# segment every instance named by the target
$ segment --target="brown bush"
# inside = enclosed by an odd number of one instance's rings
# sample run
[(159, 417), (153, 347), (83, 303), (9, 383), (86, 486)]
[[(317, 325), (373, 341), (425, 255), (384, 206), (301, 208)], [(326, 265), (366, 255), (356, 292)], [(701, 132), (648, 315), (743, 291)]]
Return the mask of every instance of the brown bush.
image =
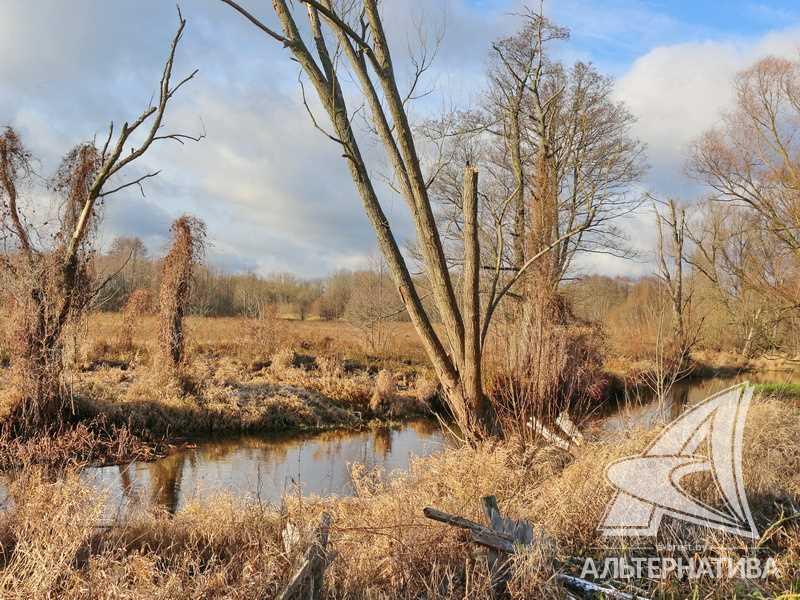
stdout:
[(387, 412), (396, 398), (397, 392), (397, 386), (395, 377), (391, 371), (384, 369), (378, 373), (375, 382), (375, 387), (370, 402), (370, 410), (374, 413), (379, 414)]
[(439, 383), (437, 378), (431, 374), (421, 374), (416, 379), (414, 393), (417, 400), (424, 405), (430, 405), (435, 399), (439, 391)]
[(266, 303), (261, 305), (256, 309), (254, 317), (247, 321), (245, 334), (252, 348), (253, 354), (258, 357), (270, 357), (287, 344), (288, 340), (285, 323), (279, 314), (278, 305), (274, 303)]
[(338, 355), (321, 355), (316, 357), (315, 361), (320, 372), (323, 376), (331, 378), (339, 378), (344, 376), (345, 372), (343, 362)]
[(277, 374), (279, 374), (293, 368), (296, 366), (297, 356), (293, 350), (289, 348), (283, 348), (274, 354), (271, 359), (270, 369)]
[(489, 381), (488, 392), (493, 399), (499, 423), (504, 435), (517, 438), (530, 439), (534, 431), (529, 425), (534, 418), (545, 423), (554, 421), (561, 411), (569, 411), (573, 418), (579, 418), (586, 413), (591, 404), (602, 399), (606, 383), (602, 362), (603, 336), (599, 326), (575, 318), (565, 297), (554, 295), (532, 314), (523, 330), (519, 331), (519, 319), (512, 319), (509, 324), (510, 330), (506, 338), (512, 340), (500, 353), (499, 360), (490, 363), (487, 376)]
[(185, 215), (173, 222), (171, 229), (173, 238), (170, 250), (163, 262), (159, 301), (159, 309), (160, 325), (158, 341), (162, 365), (174, 374), (179, 369), (184, 358), (185, 342), (183, 324), (191, 290), (193, 267), (202, 260), (205, 246), (206, 227), (202, 220)]
[(152, 305), (152, 297), (150, 291), (146, 289), (136, 289), (130, 295), (122, 311), (122, 321), (119, 336), (119, 346), (122, 351), (131, 351), (133, 348), (133, 340), (136, 329), (142, 318), (146, 315), (150, 313)]

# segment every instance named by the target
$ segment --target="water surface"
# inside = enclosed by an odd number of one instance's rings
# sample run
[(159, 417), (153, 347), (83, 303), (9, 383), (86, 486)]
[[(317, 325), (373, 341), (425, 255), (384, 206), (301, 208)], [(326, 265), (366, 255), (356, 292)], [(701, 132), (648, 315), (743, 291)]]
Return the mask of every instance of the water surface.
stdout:
[[(350, 470), (357, 463), (389, 473), (407, 470), (413, 457), (424, 457), (441, 451), (448, 443), (437, 422), (423, 420), (406, 423), (395, 428), (285, 435), (250, 435), (198, 441), (195, 447), (181, 449), (155, 462), (136, 462), (128, 465), (86, 469), (81, 477), (107, 494), (106, 521), (125, 513), (132, 505), (155, 506), (174, 512), (194, 501), (199, 501), (224, 493), (277, 505), (286, 494), (349, 496), (354, 493)], [(675, 385), (665, 401), (659, 405), (647, 391), (630, 391), (616, 411), (597, 420), (593, 429), (602, 435), (669, 422), (690, 406), (727, 387), (746, 380), (756, 383), (777, 383), (800, 382), (800, 373), (789, 374), (776, 372), (684, 381)], [(5, 494), (0, 483), (0, 497)]]
[(754, 384), (765, 383), (800, 383), (800, 371), (777, 372), (743, 373), (732, 376), (697, 379), (686, 379), (675, 384), (669, 391), (664, 401), (659, 404), (652, 391), (645, 389), (629, 390), (620, 401), (618, 408), (610, 415), (603, 418), (600, 427), (602, 431), (609, 433), (623, 431), (633, 428), (647, 428), (672, 421), (687, 408), (695, 405), (716, 393), (734, 385), (747, 381)]
[(286, 494), (319, 495), (353, 495), (351, 467), (358, 462), (368, 468), (379, 467), (388, 473), (407, 469), (413, 456), (427, 456), (441, 450), (446, 442), (437, 422), (421, 420), (404, 424), (397, 428), (372, 429), (358, 432), (334, 431), (308, 435), (267, 435), (234, 437), (201, 441), (193, 448), (182, 449), (158, 461), (132, 463), (128, 465), (86, 469), (83, 476), (91, 484), (108, 492), (109, 510), (122, 512), (133, 503), (141, 503), (162, 507), (172, 513), (193, 501), (224, 493), (275, 504)]

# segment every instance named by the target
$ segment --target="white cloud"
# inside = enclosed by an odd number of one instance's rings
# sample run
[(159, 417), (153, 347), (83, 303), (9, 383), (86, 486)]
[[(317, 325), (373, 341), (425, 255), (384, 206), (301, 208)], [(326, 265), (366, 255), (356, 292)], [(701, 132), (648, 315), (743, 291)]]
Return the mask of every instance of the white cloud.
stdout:
[(616, 93), (629, 107), (638, 119), (636, 133), (648, 146), (648, 156), (653, 169), (649, 180), (653, 188), (663, 193), (691, 193), (696, 191), (684, 176), (682, 167), (685, 160), (687, 145), (703, 132), (718, 123), (723, 113), (731, 108), (733, 99), (733, 83), (736, 73), (752, 64), (761, 57), (771, 54), (796, 58), (800, 28), (772, 33), (752, 41), (709, 41), (657, 47), (635, 61), (630, 70), (619, 79)]
[[(198, 66), (201, 74), (177, 96), (166, 121), (171, 130), (198, 132), (203, 121), (208, 137), (199, 144), (166, 144), (147, 156), (140, 170), (162, 169), (159, 179), (148, 181), (144, 201), (132, 190), (109, 201), (104, 228), (107, 242), (117, 234), (142, 235), (156, 253), (167, 236), (169, 220), (189, 210), (207, 221), (218, 264), (261, 271), (289, 270), (315, 276), (339, 267), (359, 265), (375, 248), (374, 237), (337, 146), (312, 127), (301, 104), (297, 84), (297, 66), (281, 46), (261, 34), (218, 0), (184, 0), (182, 9), (189, 22), (176, 67), (177, 74)], [(3, 0), (0, 7), (0, 123), (18, 126), (48, 173), (71, 144), (104, 132), (109, 120), (131, 118), (144, 106), (157, 84), (162, 61), (177, 22), (173, 4), (157, 0), (98, 2), (94, 0)], [(623, 72), (618, 92), (639, 118), (638, 135), (648, 143), (652, 173), (647, 184), (663, 192), (690, 189), (681, 172), (685, 144), (714, 122), (730, 98), (730, 83), (734, 73), (764, 53), (794, 54), (800, 30), (777, 32), (752, 41), (717, 41), (665, 45), (679, 34), (696, 38), (710, 33), (681, 22), (639, 0), (566, 0), (552, 4), (556, 19), (574, 28), (573, 42), (558, 51), (563, 58), (597, 58)], [(428, 82), (436, 85), (436, 93), (415, 106), (416, 117), (434, 113), (447, 101), (463, 102), (479, 95), (490, 41), (515, 29), (519, 0), (390, 0), (383, 9), (399, 72), (409, 73), (404, 57), (416, 39), (415, 25), (425, 14), (433, 32), (444, 21), (447, 33)], [(402, 243), (413, 234), (404, 203), (381, 184), (380, 192)], [(587, 268), (624, 273), (639, 266), (598, 257), (587, 262)], [(269, 3), (247, 2), (256, 13), (269, 17)], [(630, 231), (646, 231), (647, 215), (638, 215)], [(645, 52), (628, 70), (621, 67), (630, 55)], [(365, 149), (379, 170), (377, 146)], [(649, 243), (641, 235), (633, 242), (642, 248)]]

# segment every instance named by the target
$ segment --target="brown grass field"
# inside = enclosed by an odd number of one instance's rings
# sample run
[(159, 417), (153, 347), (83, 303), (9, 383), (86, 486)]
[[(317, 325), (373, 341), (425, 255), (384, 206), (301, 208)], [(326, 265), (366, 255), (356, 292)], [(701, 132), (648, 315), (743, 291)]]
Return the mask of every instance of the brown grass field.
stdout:
[[(635, 551), (625, 546), (599, 551), (596, 526), (612, 491), (603, 479), (604, 466), (615, 458), (636, 453), (655, 435), (654, 431), (635, 431), (615, 440), (590, 442), (573, 456), (548, 447), (521, 453), (511, 444), (454, 449), (435, 457), (416, 460), (408, 474), (389, 480), (380, 472), (353, 471), (358, 495), (348, 499), (287, 498), (280, 508), (225, 497), (183, 509), (175, 515), (142, 512), (103, 530), (92, 527), (101, 512), (102, 498), (83, 486), (75, 473), (54, 481), (35, 468), (26, 469), (11, 486), (9, 508), (0, 515), (1, 570), (0, 593), (5, 598), (274, 598), (286, 584), (308, 541), (286, 552), (280, 534), (288, 520), (307, 533), (325, 509), (334, 515), (331, 544), (337, 555), (326, 575), (329, 598), (487, 598), (490, 583), (485, 563), (459, 531), (422, 518), (422, 507), (431, 506), (481, 521), (479, 496), (496, 493), (503, 513), (529, 519), (544, 531), (549, 544), (517, 556), (510, 586), (511, 598), (566, 598), (552, 577), (558, 572), (576, 572), (576, 560), (585, 555), (629, 555)], [(792, 513), (800, 500), (800, 457), (796, 442), (800, 433), (800, 408), (796, 402), (761, 397), (751, 409), (748, 419), (745, 455), (745, 483), (762, 537), (757, 546), (775, 558), (780, 576), (769, 580), (738, 579), (636, 582), (639, 593), (661, 598), (795, 598), (800, 590), (800, 524)], [(736, 539), (674, 524), (662, 529), (664, 543), (676, 534), (707, 546), (712, 556), (740, 556)], [(709, 482), (697, 481), (691, 485), (701, 488)]]
[[(392, 323), (391, 344), (379, 356), (366, 350), (358, 330), (343, 322), (189, 318), (187, 356), (180, 382), (164, 383), (155, 357), (156, 320), (147, 316), (136, 325), (131, 344), (119, 341), (120, 315), (96, 314), (74, 332), (67, 353), (77, 424), (59, 436), (47, 435), (20, 443), (2, 439), (3, 468), (14, 467), (5, 511), (0, 512), (0, 598), (273, 598), (283, 589), (310, 541), (310, 532), (324, 510), (333, 513), (332, 548), (338, 555), (325, 576), (329, 598), (487, 598), (490, 582), (485, 561), (460, 531), (425, 520), (421, 509), (428, 505), (482, 522), (480, 496), (495, 493), (503, 513), (533, 522), (549, 542), (516, 558), (510, 589), (511, 598), (566, 598), (565, 591), (554, 582), (556, 572), (579, 574), (580, 557), (633, 553), (626, 545), (600, 551), (596, 526), (612, 491), (604, 479), (605, 464), (640, 451), (657, 431), (631, 431), (614, 440), (595, 439), (571, 454), (551, 447), (520, 447), (514, 440), (446, 450), (439, 456), (415, 460), (409, 472), (397, 477), (353, 467), (357, 495), (353, 498), (285, 498), (281, 507), (227, 497), (188, 506), (174, 515), (144, 509), (121, 518), (110, 527), (95, 528), (104, 500), (80, 481), (81, 465), (147, 459), (164, 451), (164, 439), (237, 431), (311, 430), (362, 427), (372, 420), (392, 420), (429, 413), (437, 391), (410, 323)], [(800, 402), (794, 397), (761, 395), (748, 416), (745, 456), (746, 487), (762, 536), (758, 546), (776, 559), (779, 578), (753, 581), (744, 579), (636, 582), (638, 592), (658, 598), (795, 598), (800, 591), (800, 522), (796, 517), (800, 499)], [(738, 556), (745, 550), (738, 541), (674, 523), (661, 530), (666, 543), (675, 536), (708, 546), (711, 555)], [(299, 528), (303, 542), (288, 551), (280, 535), (289, 520)], [(698, 479), (690, 484), (707, 493), (708, 482)], [(702, 356), (708, 365), (720, 357)]]
[[(141, 317), (133, 328), (123, 328), (121, 314), (95, 313), (69, 334), (66, 351), (67, 377), (72, 393), (72, 414), (81, 427), (54, 436), (50, 433), (21, 443), (15, 439), (0, 439), (0, 465), (11, 466), (32, 459), (38, 462), (82, 462), (107, 463), (158, 455), (164, 440), (230, 432), (308, 430), (364, 427), (373, 419), (384, 421), (429, 414), (437, 389), (410, 324), (391, 323), (392, 345), (378, 356), (365, 350), (359, 331), (345, 322), (275, 320), (269, 322), (240, 318), (187, 318), (187, 354), (178, 379), (164, 374), (156, 347), (158, 323), (155, 317)], [(10, 411), (11, 384), (6, 377), (0, 381), (0, 413)], [(378, 381), (381, 371), (391, 383), (390, 389), (381, 391)], [(377, 393), (385, 397), (379, 402), (371, 402)]]

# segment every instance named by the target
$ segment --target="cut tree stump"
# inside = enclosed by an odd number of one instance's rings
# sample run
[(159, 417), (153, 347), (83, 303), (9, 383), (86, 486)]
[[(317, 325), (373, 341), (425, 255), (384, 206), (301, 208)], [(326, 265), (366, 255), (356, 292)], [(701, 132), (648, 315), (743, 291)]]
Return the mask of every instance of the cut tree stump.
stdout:
[[(284, 591), (279, 597), (279, 600), (318, 600), (322, 598), (324, 573), (333, 556), (327, 550), (330, 527), (332, 522), (332, 516), (326, 512), (322, 516), (319, 526), (315, 529), (312, 544), (307, 551), (301, 564)], [(289, 539), (297, 539), (296, 529), (289, 531), (288, 525), (284, 537), (284, 543), (287, 544)]]

